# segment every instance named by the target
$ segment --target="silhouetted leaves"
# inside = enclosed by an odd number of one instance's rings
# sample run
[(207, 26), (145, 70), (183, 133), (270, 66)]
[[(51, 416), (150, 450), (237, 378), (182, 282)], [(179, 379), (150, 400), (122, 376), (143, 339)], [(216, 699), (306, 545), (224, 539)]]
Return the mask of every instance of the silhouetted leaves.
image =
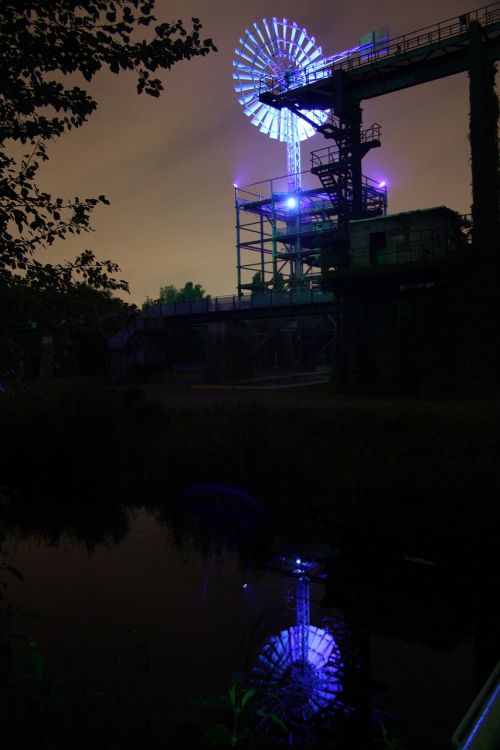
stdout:
[(160, 303), (165, 304), (180, 302), (187, 302), (206, 298), (210, 298), (210, 295), (206, 295), (206, 290), (199, 284), (194, 284), (190, 280), (180, 289), (171, 284), (160, 288), (158, 300), (154, 300), (148, 297), (144, 305), (156, 304)]
[[(99, 261), (90, 250), (83, 251), (75, 260), (58, 263), (35, 261), (35, 254), (51, 247), (56, 240), (91, 231), (90, 219), (97, 205), (110, 203), (106, 197), (63, 199), (42, 191), (36, 181), (40, 164), (48, 159), (47, 143), (73, 128), (80, 127), (97, 107), (95, 100), (78, 86), (54, 79), (79, 72), (89, 82), (99, 70), (107, 68), (115, 73), (131, 69), (137, 75), (137, 91), (157, 98), (163, 89), (162, 81), (150, 74), (159, 69), (168, 70), (178, 62), (216, 50), (210, 39), (201, 40), (199, 19), (193, 19), (191, 29), (186, 30), (182, 22), (157, 24), (153, 35), (146, 40), (140, 37), (141, 28), (155, 22), (153, 1), (55, 0), (45, 3), (34, 0), (4, 0), (0, 17), (0, 287), (10, 290), (12, 298), (22, 286), (41, 292), (68, 294), (85, 281), (97, 290), (128, 290), (127, 282), (114, 276), (120, 269), (110, 260)], [(16, 142), (27, 146), (25, 153), (19, 159)], [(7, 328), (0, 315), (0, 327)]]

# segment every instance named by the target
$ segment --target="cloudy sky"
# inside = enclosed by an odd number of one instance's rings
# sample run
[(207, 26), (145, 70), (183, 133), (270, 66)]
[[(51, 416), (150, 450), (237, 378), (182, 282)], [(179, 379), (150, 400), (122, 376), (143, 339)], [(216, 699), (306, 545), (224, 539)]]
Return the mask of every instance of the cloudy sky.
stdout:
[[(241, 185), (286, 173), (286, 147), (260, 133), (243, 113), (233, 89), (232, 62), (239, 39), (254, 21), (277, 16), (305, 26), (327, 56), (357, 44), (360, 35), (388, 23), (392, 38), (475, 8), (474, 0), (353, 0), (286, 0), (253, 0), (252, 4), (228, 0), (157, 0), (157, 19), (170, 21), (198, 16), (203, 24), (202, 35), (212, 37), (220, 52), (179, 64), (161, 76), (166, 88), (159, 100), (136, 94), (132, 75), (103, 72), (87, 88), (98, 101), (98, 108), (87, 124), (51, 145), (50, 159), (41, 172), (43, 187), (61, 196), (87, 197), (105, 193), (112, 205), (98, 208), (93, 223), (94, 233), (59, 244), (53, 251), (53, 261), (72, 256), (89, 246), (101, 257), (117, 261), (131, 288), (130, 300), (140, 305), (147, 295), (156, 297), (161, 286), (171, 283), (181, 287), (188, 279), (201, 284), (213, 295), (234, 294), (236, 281), (235, 229), (233, 181)], [(377, 179), (385, 179), (389, 186), (389, 212), (446, 205), (464, 214), (470, 211), (467, 74), (463, 74), (364, 102), (364, 125), (382, 124), (382, 147), (371, 152), (364, 161), (364, 173)], [(302, 143), (302, 165), (308, 165), (310, 151), (328, 144), (318, 135)]]

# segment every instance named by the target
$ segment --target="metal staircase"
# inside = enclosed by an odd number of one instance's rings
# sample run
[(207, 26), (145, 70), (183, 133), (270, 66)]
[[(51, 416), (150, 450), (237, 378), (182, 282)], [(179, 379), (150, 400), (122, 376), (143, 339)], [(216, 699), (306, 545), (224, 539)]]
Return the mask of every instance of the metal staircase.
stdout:
[(356, 162), (360, 163), (361, 159), (373, 148), (380, 147), (381, 143), (380, 138), (381, 126), (375, 123), (360, 133), (359, 144), (352, 144), (350, 136), (350, 130), (332, 125), (331, 135), (336, 144), (311, 152), (311, 172), (317, 176), (331, 199), (333, 204), (339, 206), (339, 225), (347, 231), (348, 222), (352, 218), (365, 218), (385, 213), (387, 201), (386, 191), (381, 186), (363, 176), (361, 182), (361, 206), (356, 209), (353, 200), (354, 186), (352, 165), (354, 156)]

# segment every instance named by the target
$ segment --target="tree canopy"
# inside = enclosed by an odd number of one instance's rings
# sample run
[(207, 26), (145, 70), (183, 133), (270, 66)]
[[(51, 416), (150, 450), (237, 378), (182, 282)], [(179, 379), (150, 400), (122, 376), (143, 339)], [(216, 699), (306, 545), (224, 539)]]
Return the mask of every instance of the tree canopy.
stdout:
[(161, 287), (160, 290), (158, 299), (154, 300), (148, 297), (146, 300), (145, 305), (181, 302), (197, 300), (209, 297), (211, 296), (206, 294), (206, 290), (199, 284), (194, 284), (190, 281), (188, 281), (180, 289), (171, 284)]
[[(97, 205), (110, 203), (105, 196), (66, 199), (50, 195), (37, 184), (37, 174), (41, 163), (48, 159), (47, 144), (67, 131), (82, 126), (98, 105), (89, 93), (71, 81), (71, 74), (81, 74), (88, 82), (103, 68), (115, 73), (127, 70), (136, 72), (137, 92), (157, 97), (163, 89), (160, 79), (152, 75), (159, 70), (168, 70), (179, 61), (216, 51), (212, 40), (200, 38), (201, 23), (194, 17), (188, 29), (181, 20), (170, 23), (155, 23), (153, 0), (3, 0), (0, 15), (0, 285), (15, 292), (21, 289), (51, 294), (53, 298), (73, 293), (78, 285), (86, 282), (96, 290), (128, 290), (127, 282), (114, 276), (120, 269), (112, 260), (98, 260), (90, 249), (85, 249), (75, 259), (58, 262), (35, 255), (38, 251), (48, 249), (57, 239), (91, 230), (90, 216)], [(19, 143), (26, 147), (19, 159)]]

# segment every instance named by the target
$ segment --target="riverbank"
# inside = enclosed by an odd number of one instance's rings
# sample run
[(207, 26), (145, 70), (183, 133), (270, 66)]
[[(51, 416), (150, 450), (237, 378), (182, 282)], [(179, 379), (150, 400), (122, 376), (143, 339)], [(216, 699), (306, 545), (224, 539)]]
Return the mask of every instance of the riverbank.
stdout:
[(471, 533), (471, 516), (474, 529), (488, 531), (488, 523), (497, 515), (500, 480), (498, 449), (500, 442), (500, 402), (470, 400), (351, 399), (334, 397), (329, 384), (275, 390), (199, 388), (183, 378), (169, 382), (152, 380), (124, 388), (86, 381), (51, 382), (33, 393), (4, 394), (0, 401), (0, 418), (3, 426), (0, 442), (4, 462), (1, 483), (16, 490), (29, 506), (43, 503), (104, 505), (119, 501), (164, 504), (186, 485), (198, 482), (224, 483), (244, 488), (277, 511), (291, 512), (306, 506), (317, 507), (337, 518), (351, 517), (361, 523), (375, 518), (386, 524), (408, 527), (410, 519), (419, 526), (438, 527), (450, 533)]

